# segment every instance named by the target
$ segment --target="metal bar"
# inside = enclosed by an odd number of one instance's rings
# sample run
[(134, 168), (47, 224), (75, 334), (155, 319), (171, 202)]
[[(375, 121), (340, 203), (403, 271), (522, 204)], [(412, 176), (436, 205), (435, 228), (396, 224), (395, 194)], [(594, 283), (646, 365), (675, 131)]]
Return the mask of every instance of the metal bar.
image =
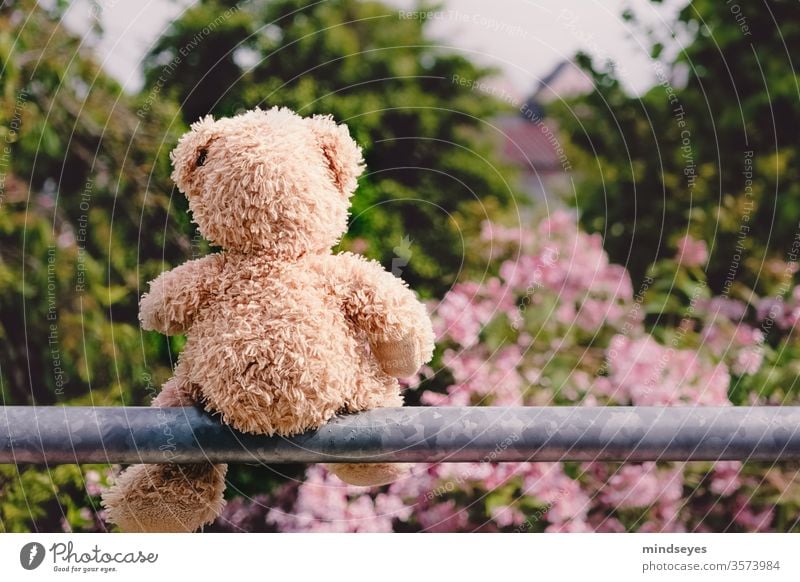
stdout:
[(336, 418), (318, 430), (289, 438), (244, 435), (220, 424), (217, 420), (195, 408), (62, 407), (9, 407), (0, 407), (0, 463), (183, 463), (203, 461), (285, 463), (294, 462), (421, 462), (604, 460), (609, 461), (750, 459), (771, 461), (800, 459), (800, 407), (581, 407), (455, 408), (451, 407), (382, 409)]

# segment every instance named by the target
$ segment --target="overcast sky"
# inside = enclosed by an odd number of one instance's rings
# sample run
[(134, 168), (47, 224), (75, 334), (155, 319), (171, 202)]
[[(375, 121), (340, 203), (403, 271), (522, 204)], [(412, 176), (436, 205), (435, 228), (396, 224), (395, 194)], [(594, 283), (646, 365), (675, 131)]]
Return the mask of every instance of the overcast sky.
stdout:
[[(662, 29), (667, 26), (662, 17), (675, 10), (668, 8), (655, 8), (645, 0), (608, 0), (604, 1), (576, 0), (445, 0), (443, 12), (435, 15), (429, 30), (438, 41), (479, 61), (501, 68), (508, 87), (518, 95), (528, 94), (555, 65), (582, 49), (604, 59), (613, 59), (623, 72), (623, 79), (630, 89), (637, 92), (651, 85), (654, 77), (645, 39), (633, 37), (634, 33), (620, 17), (623, 7), (630, 5), (646, 21)], [(185, 0), (143, 0), (136, 2), (121, 0), (99, 0), (103, 10), (100, 15), (105, 34), (97, 48), (98, 57), (109, 72), (119, 80), (129, 92), (141, 88), (140, 61), (148, 49), (175, 18), (193, 2)], [(91, 0), (78, 0), (70, 7), (64, 22), (76, 32), (86, 32), (93, 8)], [(413, 4), (403, 0), (389, 0), (401, 10)]]

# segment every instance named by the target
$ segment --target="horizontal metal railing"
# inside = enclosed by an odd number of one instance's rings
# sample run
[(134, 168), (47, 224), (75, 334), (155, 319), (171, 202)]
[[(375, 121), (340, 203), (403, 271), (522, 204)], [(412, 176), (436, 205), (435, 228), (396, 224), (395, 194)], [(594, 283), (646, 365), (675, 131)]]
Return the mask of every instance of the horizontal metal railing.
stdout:
[(800, 407), (479, 407), (391, 408), (338, 417), (318, 430), (290, 438), (243, 435), (195, 408), (83, 407), (0, 407), (0, 463), (184, 463), (201, 461), (286, 463), (293, 462), (420, 462), (604, 460), (625, 461), (664, 460), (713, 460), (730, 459), (771, 461), (800, 459)]
[(185, 463), (201, 461), (286, 463), (343, 462), (582, 461), (707, 460), (731, 459), (775, 461), (800, 459), (800, 407), (558, 407), (388, 408), (335, 418), (318, 430), (290, 438), (244, 435), (195, 408), (64, 407), (0, 406), (0, 463)]

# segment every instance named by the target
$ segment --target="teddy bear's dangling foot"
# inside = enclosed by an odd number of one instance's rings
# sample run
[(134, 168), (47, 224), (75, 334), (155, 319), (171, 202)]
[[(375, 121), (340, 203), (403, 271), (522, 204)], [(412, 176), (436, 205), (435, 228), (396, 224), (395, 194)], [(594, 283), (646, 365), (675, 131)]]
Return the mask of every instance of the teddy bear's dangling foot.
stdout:
[(330, 464), (326, 467), (340, 479), (346, 483), (359, 486), (374, 486), (385, 485), (396, 481), (408, 475), (410, 472), (411, 465), (400, 463), (358, 463), (356, 464)]
[(172, 464), (146, 465), (135, 465), (121, 473), (114, 486), (103, 494), (102, 501), (108, 512), (108, 520), (127, 532), (191, 532), (213, 521), (220, 513), (224, 505), (223, 495), (227, 465), (216, 465), (208, 463), (197, 463), (184, 465)]

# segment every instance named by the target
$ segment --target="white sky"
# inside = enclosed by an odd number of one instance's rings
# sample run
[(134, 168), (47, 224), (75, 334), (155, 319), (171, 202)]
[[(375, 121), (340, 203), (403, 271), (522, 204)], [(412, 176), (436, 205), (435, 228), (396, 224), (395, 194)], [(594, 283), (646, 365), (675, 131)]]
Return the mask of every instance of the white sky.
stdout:
[[(444, 11), (432, 20), (430, 30), (435, 39), (476, 60), (502, 69), (504, 84), (518, 96), (528, 94), (556, 64), (582, 49), (603, 59), (613, 59), (622, 72), (623, 80), (632, 91), (638, 92), (652, 85), (654, 77), (645, 39), (633, 37), (634, 31), (619, 17), (625, 6), (632, 6), (642, 18), (663, 31), (667, 25), (661, 15), (674, 13), (674, 8), (655, 8), (645, 0), (609, 0), (605, 1), (575, 0), (444, 0)], [(188, 0), (143, 0), (136, 2), (121, 0), (99, 0), (101, 22), (106, 33), (97, 46), (97, 55), (108, 72), (117, 78), (129, 92), (141, 88), (140, 62), (144, 54), (171, 22), (192, 2)], [(84, 33), (96, 8), (90, 0), (77, 0), (66, 13), (65, 22), (73, 31)], [(401, 0), (389, 0), (400, 9), (411, 6), (412, 2)]]

